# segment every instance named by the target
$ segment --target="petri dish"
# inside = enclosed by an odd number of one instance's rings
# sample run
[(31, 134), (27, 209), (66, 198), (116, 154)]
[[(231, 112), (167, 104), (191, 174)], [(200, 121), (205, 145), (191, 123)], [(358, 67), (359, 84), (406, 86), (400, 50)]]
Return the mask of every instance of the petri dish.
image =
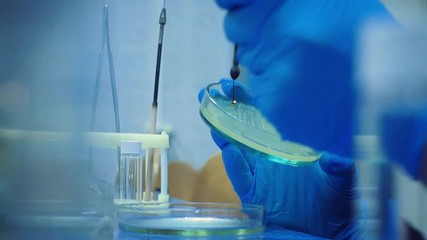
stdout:
[(315, 163), (319, 158), (320, 154), (311, 148), (294, 142), (283, 140), (275, 128), (261, 113), (261, 112), (252, 105), (240, 102), (232, 104), (232, 99), (227, 96), (222, 90), (220, 83), (212, 83), (207, 86), (200, 107), (200, 114), (205, 123), (212, 129), (223, 137), (228, 141), (243, 149), (254, 152), (269, 160), (279, 163), (288, 165), (297, 166)]
[(264, 215), (264, 208), (259, 205), (227, 203), (194, 202), (172, 203), (154, 203), (132, 204), (126, 204), (119, 206), (117, 218), (118, 222), (118, 228), (123, 231), (143, 234), (173, 236), (197, 236), (201, 237), (224, 236), (243, 236), (255, 234), (262, 232), (265, 228)]

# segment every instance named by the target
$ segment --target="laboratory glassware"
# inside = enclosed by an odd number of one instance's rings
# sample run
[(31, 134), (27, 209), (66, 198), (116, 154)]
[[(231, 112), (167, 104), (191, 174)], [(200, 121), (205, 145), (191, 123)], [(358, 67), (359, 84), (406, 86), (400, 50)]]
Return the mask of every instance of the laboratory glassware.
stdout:
[(115, 201), (120, 203), (124, 201), (127, 202), (132, 202), (132, 200), (141, 200), (142, 196), (142, 183), (143, 179), (142, 172), (142, 165), (143, 157), (141, 143), (140, 141), (122, 141), (120, 151), (119, 170), (118, 179), (119, 177), (118, 184), (117, 193)]
[(119, 229), (125, 231), (154, 236), (182, 236), (191, 237), (228, 236), (243, 236), (256, 234), (262, 232), (265, 228), (265, 217), (264, 208), (259, 205), (228, 203), (195, 202), (173, 203), (154, 203), (148, 204), (129, 204), (119, 205), (118, 214)]
[(200, 115), (207, 125), (213, 130), (218, 133), (228, 141), (242, 148), (260, 155), (266, 159), (283, 164), (298, 166), (312, 163), (317, 161), (319, 157), (319, 153), (312, 148), (293, 142), (281, 139), (280, 135), (272, 124), (262, 115), (260, 111), (253, 106), (242, 102), (235, 102), (223, 92), (220, 83), (212, 83), (207, 86), (200, 106)]

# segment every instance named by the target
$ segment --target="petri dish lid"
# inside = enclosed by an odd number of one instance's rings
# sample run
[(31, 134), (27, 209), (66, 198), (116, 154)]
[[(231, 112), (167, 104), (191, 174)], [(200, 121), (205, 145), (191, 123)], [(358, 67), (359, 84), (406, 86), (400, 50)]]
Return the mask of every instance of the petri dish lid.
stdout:
[(164, 203), (150, 202), (152, 203), (130, 204), (124, 204), (119, 206), (117, 212), (118, 228), (123, 231), (149, 235), (178, 236), (241, 236), (257, 234), (265, 230), (264, 209), (261, 205), (229, 203), (192, 202), (168, 203)]
[(231, 99), (223, 92), (220, 83), (212, 83), (207, 86), (200, 107), (200, 114), (202, 118), (209, 127), (218, 133), (228, 141), (243, 149), (257, 153), (269, 160), (283, 164), (297, 166), (314, 163), (319, 159), (320, 154), (311, 148), (294, 142), (283, 140), (272, 124), (262, 115), (260, 111), (250, 104), (239, 102), (233, 104)]

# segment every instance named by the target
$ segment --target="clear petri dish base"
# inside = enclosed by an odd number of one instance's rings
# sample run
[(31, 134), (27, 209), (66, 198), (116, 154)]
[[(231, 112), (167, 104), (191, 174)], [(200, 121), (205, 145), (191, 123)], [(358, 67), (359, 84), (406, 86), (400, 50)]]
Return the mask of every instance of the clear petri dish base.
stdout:
[(272, 124), (262, 115), (260, 111), (253, 106), (242, 102), (232, 103), (232, 100), (223, 92), (220, 83), (214, 83), (207, 86), (200, 108), (200, 114), (202, 118), (209, 127), (228, 141), (243, 149), (256, 153), (268, 160), (283, 164), (297, 166), (311, 164), (317, 161), (319, 157), (319, 153), (309, 147), (289, 141), (283, 140)]
[(167, 206), (163, 205), (159, 206), (143, 204), (129, 204), (121, 205), (118, 210), (118, 226), (120, 230), (135, 233), (155, 235), (178, 236), (196, 236), (203, 237), (218, 236), (242, 236), (256, 234), (261, 232), (265, 229), (264, 216), (264, 210), (262, 206), (255, 205), (224, 203), (187, 203), (171, 203)]

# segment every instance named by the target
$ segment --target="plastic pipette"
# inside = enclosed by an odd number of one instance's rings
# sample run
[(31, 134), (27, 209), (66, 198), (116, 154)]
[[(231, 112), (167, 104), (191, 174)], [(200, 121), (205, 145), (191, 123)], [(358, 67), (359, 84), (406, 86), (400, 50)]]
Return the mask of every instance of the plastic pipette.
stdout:
[[(152, 105), (150, 127), (150, 133), (155, 135), (156, 131), (157, 113), (158, 101), (157, 103), (160, 72), (161, 61), (162, 47), (163, 41), (164, 27), (166, 23), (166, 16), (165, 1), (162, 9), (159, 20), (160, 27), (158, 44), (157, 55), (156, 69), (155, 76), (155, 80), (154, 93)], [(145, 192), (143, 200), (146, 201), (151, 201), (153, 184), (152, 185), (153, 179), (153, 169), (154, 155), (153, 153), (154, 149), (149, 149), (148, 159), (146, 159), (146, 163), (145, 167), (146, 171), (145, 178)]]

